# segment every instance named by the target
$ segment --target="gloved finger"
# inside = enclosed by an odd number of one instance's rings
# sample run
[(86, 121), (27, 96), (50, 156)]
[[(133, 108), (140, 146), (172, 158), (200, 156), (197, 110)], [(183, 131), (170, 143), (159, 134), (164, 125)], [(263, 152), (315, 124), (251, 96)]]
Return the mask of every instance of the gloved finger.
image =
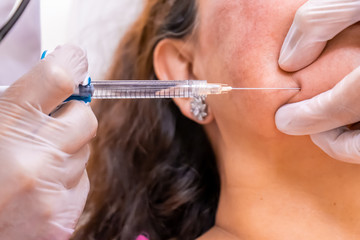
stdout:
[(75, 87), (84, 81), (87, 74), (88, 63), (85, 52), (79, 48), (72, 45), (64, 45), (64, 46), (56, 48), (53, 53), (49, 54), (45, 59), (41, 61), (31, 70), (17, 81), (5, 91), (1, 98), (12, 102), (21, 106), (26, 106), (26, 104), (30, 104), (47, 114), (49, 114), (52, 110), (73, 93)]
[(360, 164), (360, 130), (350, 130), (344, 126), (340, 128), (334, 129), (329, 131), (312, 135), (311, 136), (312, 141), (318, 146), (326, 153), (330, 156), (338, 160), (346, 162)]
[(289, 72), (293, 72), (301, 69), (309, 65), (319, 57), (326, 45), (327, 41), (312, 41), (306, 37), (300, 28), (296, 25), (292, 25), (288, 34), (284, 42), (281, 50), (280, 57), (278, 62), (280, 67), (284, 70)]
[(311, 99), (300, 102), (285, 105), (278, 110), (275, 117), (276, 125), (279, 130), (287, 134), (294, 135), (308, 135), (326, 131), (360, 121), (360, 106), (359, 102), (360, 80), (360, 66), (341, 81), (332, 89), (328, 91), (316, 96)]
[(63, 174), (60, 180), (61, 181), (63, 186), (67, 189), (71, 189), (78, 185), (79, 181), (80, 181), (83, 174), (86, 169), (86, 166), (89, 159), (90, 153), (90, 149), (89, 145), (86, 145), (80, 149), (77, 153), (73, 154), (67, 158), (66, 159), (61, 165), (61, 171)]
[(55, 216), (56, 222), (66, 228), (70, 229), (74, 229), (80, 216), (83, 212), (90, 187), (89, 180), (86, 169), (82, 175), (77, 185), (73, 188), (68, 190), (66, 193), (67, 194), (66, 201), (60, 204), (64, 204), (64, 210), (61, 210), (59, 215)]
[(298, 10), (295, 16), (294, 21), (286, 37), (280, 53), (279, 64), (281, 68), (287, 71), (296, 71), (312, 63), (321, 53), (327, 42), (347, 27), (359, 21), (360, 21), (360, 1), (356, 0), (325, 0), (321, 1), (317, 0), (309, 0)]
[(80, 149), (77, 153), (73, 154), (68, 158), (66, 160), (63, 164), (63, 166), (62, 170), (64, 174), (61, 180), (62, 180), (63, 186), (68, 189), (74, 188), (79, 182), (83, 173), (86, 169), (87, 164), (90, 154), (90, 149), (89, 145), (86, 145)]
[[(38, 176), (39, 179), (42, 179), (43, 184), (50, 183), (52, 187), (51, 188), (56, 191), (61, 191), (65, 189), (70, 189), (78, 184), (83, 173), (86, 168), (87, 163), (90, 155), (90, 149), (89, 145), (85, 145), (77, 152), (73, 154), (59, 153), (54, 157), (54, 161), (52, 161), (41, 167), (53, 170), (50, 175), (48, 171), (43, 172), (39, 171)], [(50, 187), (46, 185), (42, 189), (47, 189)]]
[[(74, 188), (61, 192), (61, 196), (55, 195), (53, 196), (58, 199), (51, 200), (52, 207), (55, 211), (50, 220), (50, 224), (54, 227), (47, 228), (52, 231), (46, 236), (54, 236), (54, 238), (48, 238), (51, 239), (69, 239), (73, 232), (84, 209), (90, 186), (88, 176), (86, 171), (84, 171), (78, 183)], [(61, 201), (58, 200), (61, 199)]]
[[(53, 136), (48, 136), (49, 139), (53, 139), (53, 143), (62, 151), (71, 154), (75, 153), (81, 148), (88, 143), (91, 139), (95, 137), (97, 129), (98, 123), (96, 118), (89, 105), (85, 104), (84, 102), (78, 101), (71, 101), (60, 108), (59, 110), (52, 114), (52, 117), (58, 120), (56, 124), (61, 123), (61, 131), (57, 134), (53, 134)], [(44, 127), (42, 135), (46, 135), (48, 130), (48, 129)], [(55, 127), (49, 126), (51, 128)]]

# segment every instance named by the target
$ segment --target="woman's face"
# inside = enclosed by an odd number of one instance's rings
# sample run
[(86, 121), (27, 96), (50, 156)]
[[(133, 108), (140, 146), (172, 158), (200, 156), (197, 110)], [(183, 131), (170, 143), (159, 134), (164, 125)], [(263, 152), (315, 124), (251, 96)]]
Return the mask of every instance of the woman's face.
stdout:
[(286, 103), (300, 101), (314, 96), (332, 87), (347, 74), (360, 64), (360, 27), (356, 26), (344, 32), (330, 43), (326, 50), (318, 60), (308, 67), (296, 73), (288, 73), (281, 70), (278, 66), (278, 60), (281, 46), (290, 27), (296, 11), (307, 0), (220, 0), (198, 0), (199, 8), (198, 13), (199, 21), (195, 51), (194, 64), (194, 74), (197, 79), (206, 79), (210, 82), (218, 82), (225, 83), (233, 87), (300, 87), (302, 91), (292, 90), (281, 90), (233, 91), (226, 95), (208, 97), (207, 101), (214, 115), (218, 127), (223, 135), (232, 136), (231, 141), (236, 141), (235, 136), (242, 137), (247, 137), (251, 136), (264, 138), (285, 137), (276, 129), (274, 117), (277, 109)]

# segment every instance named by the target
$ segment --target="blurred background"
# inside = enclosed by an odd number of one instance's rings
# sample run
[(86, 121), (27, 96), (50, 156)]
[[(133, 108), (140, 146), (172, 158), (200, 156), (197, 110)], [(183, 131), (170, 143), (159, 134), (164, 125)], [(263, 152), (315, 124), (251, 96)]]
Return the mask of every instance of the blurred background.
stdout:
[(143, 0), (45, 0), (41, 0), (42, 50), (52, 50), (58, 45), (70, 42), (79, 45), (87, 51), (89, 62), (89, 72), (93, 79), (102, 79), (110, 65), (112, 57), (118, 43), (128, 28), (134, 21), (141, 12), (143, 5)]

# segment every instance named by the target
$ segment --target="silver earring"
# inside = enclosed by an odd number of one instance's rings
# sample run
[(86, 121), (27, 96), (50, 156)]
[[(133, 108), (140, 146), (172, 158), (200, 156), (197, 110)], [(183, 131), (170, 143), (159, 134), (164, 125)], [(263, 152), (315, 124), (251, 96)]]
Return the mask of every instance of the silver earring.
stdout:
[(191, 112), (196, 119), (200, 121), (203, 121), (208, 115), (207, 109), (206, 98), (205, 96), (197, 96), (193, 98), (192, 97), (191, 106)]

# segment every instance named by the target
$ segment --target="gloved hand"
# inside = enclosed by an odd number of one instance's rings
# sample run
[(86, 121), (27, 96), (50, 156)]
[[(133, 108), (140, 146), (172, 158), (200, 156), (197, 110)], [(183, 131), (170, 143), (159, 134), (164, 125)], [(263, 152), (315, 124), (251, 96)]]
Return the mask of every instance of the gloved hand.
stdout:
[(279, 60), (279, 64), (281, 68), (287, 71), (295, 71), (305, 67), (313, 62), (322, 52), (327, 42), (347, 27), (359, 21), (360, 21), (360, 0), (308, 0), (297, 12), (293, 23), (282, 47)]
[(311, 135), (313, 142), (333, 158), (347, 162), (356, 163), (360, 164), (360, 130), (351, 130), (348, 125), (358, 122), (360, 118), (359, 89), (360, 89), (360, 67), (359, 67), (337, 84), (334, 88), (314, 97), (314, 98), (300, 102), (286, 105), (280, 108), (276, 114), (276, 124), (278, 129), (286, 134), (295, 135)]
[(68, 45), (58, 48), (50, 54), (29, 72), (12, 85), (0, 98), (0, 223), (0, 239), (23, 240), (60, 240), (69, 239), (83, 209), (89, 189), (89, 182), (85, 168), (89, 154), (88, 142), (94, 137), (97, 127), (97, 121), (90, 108), (84, 103), (76, 101), (65, 104), (58, 110), (50, 116), (48, 115), (73, 92), (75, 86), (82, 82), (85, 78), (87, 73), (87, 61), (85, 52), (73, 46)]

